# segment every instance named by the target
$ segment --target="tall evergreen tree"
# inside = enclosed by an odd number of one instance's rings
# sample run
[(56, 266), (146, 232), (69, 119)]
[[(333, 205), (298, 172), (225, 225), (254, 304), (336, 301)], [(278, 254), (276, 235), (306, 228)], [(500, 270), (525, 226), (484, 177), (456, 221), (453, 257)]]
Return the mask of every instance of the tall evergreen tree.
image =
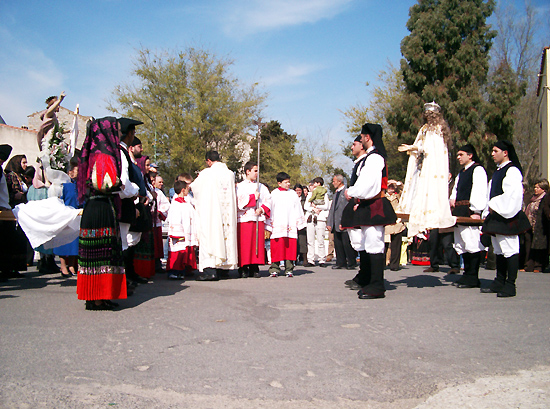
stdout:
[[(277, 188), (276, 175), (280, 172), (285, 172), (289, 174), (291, 178), (291, 183), (296, 183), (300, 178), (300, 167), (302, 160), (301, 154), (296, 153), (297, 136), (289, 133), (285, 132), (278, 121), (272, 120), (265, 125), (261, 131), (260, 166), (260, 176), (261, 182), (267, 185), (272, 189)], [(253, 149), (250, 159), (252, 161), (257, 161), (257, 150)], [(251, 142), (251, 147), (255, 147), (254, 142)]]
[(405, 95), (392, 105), (391, 113), (387, 118), (389, 123), (394, 126), (404, 142), (411, 143), (422, 125), (422, 111), (424, 103), (434, 100), (442, 106), (444, 115), (449, 124), (455, 144), (470, 142), (479, 149), (484, 147), (487, 143), (484, 115), (487, 110), (487, 102), (484, 98), (483, 87), (486, 83), (489, 66), (489, 52), (492, 41), (496, 34), (485, 21), (492, 14), (495, 4), (494, 0), (419, 0), (418, 4), (411, 7), (407, 27), (410, 33), (401, 43), (401, 51), (404, 58), (401, 62), (401, 69), (405, 86)]

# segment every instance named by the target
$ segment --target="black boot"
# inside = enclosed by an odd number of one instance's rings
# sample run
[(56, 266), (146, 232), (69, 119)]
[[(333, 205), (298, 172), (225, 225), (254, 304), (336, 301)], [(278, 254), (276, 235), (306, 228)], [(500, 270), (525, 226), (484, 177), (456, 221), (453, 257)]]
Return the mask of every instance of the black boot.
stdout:
[(127, 278), (132, 281), (139, 284), (144, 284), (148, 282), (148, 280), (139, 276), (135, 271), (134, 266), (134, 261), (135, 247), (133, 246), (123, 251), (123, 256), (125, 268), (125, 273)]
[(374, 296), (382, 296), (385, 292), (384, 272), (385, 264), (385, 257), (383, 253), (377, 253), (375, 254), (365, 253), (368, 254), (370, 275), (369, 280), (369, 284), (363, 286), (362, 290), (363, 294)]
[(203, 272), (199, 273), (200, 274), (196, 277), (196, 281), (218, 281), (219, 279), (215, 268), (204, 268)]
[(238, 272), (238, 276), (241, 278), (248, 278), (249, 274), (249, 266), (242, 266), (244, 267), (239, 267)]
[(464, 271), (463, 275), (457, 282), (457, 288), (480, 288), (480, 281), (478, 277), (479, 269), (481, 258), (482, 251), (475, 253), (463, 253), (462, 255), (464, 262)]
[(512, 297), (516, 295), (516, 289), (515, 282), (517, 278), (519, 266), (519, 254), (515, 254), (505, 259), (507, 266), (507, 274), (503, 288), (498, 292), (497, 297)]

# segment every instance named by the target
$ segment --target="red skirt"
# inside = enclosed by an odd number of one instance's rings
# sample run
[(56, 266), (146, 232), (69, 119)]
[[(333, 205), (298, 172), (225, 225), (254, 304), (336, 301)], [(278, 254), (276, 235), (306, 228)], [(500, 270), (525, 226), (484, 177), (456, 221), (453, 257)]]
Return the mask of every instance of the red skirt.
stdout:
[(270, 243), (271, 251), (271, 259), (272, 263), (277, 262), (284, 260), (295, 260), (297, 252), (297, 239), (293, 238), (283, 237), (281, 238), (271, 239)]
[(77, 276), (77, 295), (79, 300), (102, 300), (123, 299), (127, 298), (126, 276), (122, 273), (79, 274)]
[(239, 259), (239, 267), (253, 264), (258, 265), (265, 265), (265, 253), (264, 222), (260, 221), (258, 224), (258, 254), (256, 254), (256, 221), (240, 223), (237, 224), (238, 253)]
[(196, 255), (194, 246), (188, 246), (185, 250), (176, 252), (168, 252), (167, 269), (170, 270), (176, 270), (183, 271), (187, 269), (191, 269), (193, 270), (197, 269)]

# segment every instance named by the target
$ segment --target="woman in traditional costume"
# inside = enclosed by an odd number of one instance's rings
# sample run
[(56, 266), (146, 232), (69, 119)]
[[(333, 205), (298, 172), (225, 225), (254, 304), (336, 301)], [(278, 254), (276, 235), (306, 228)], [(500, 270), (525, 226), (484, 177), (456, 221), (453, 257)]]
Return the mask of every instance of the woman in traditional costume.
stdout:
[(113, 117), (105, 117), (91, 122), (88, 127), (85, 141), (82, 147), (81, 161), (77, 181), (79, 203), (86, 201), (82, 216), (79, 243), (79, 266), (77, 282), (77, 294), (79, 299), (86, 300), (86, 310), (112, 310), (117, 304), (109, 300), (127, 298), (126, 280), (122, 252), (122, 244), (116, 212), (115, 199), (119, 200), (117, 195), (111, 194), (120, 188), (121, 162), (120, 152), (118, 147), (120, 138), (118, 121)]

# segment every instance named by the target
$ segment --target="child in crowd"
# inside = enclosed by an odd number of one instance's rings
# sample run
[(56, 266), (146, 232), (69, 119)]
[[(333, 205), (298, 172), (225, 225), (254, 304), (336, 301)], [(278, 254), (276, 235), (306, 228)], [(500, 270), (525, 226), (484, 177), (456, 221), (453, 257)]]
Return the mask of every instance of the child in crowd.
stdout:
[(168, 278), (173, 279), (183, 279), (185, 273), (190, 273), (197, 268), (195, 246), (198, 244), (197, 239), (195, 208), (185, 199), (189, 191), (189, 183), (178, 179), (174, 184), (175, 195), (169, 210), (167, 218), (169, 226), (168, 232), (169, 250), (168, 255), (167, 268), (170, 272)]
[(277, 182), (279, 187), (272, 192), (271, 198), (272, 202), (270, 223), (272, 228), (271, 243), (271, 265), (269, 269), (271, 277), (278, 277), (281, 270), (279, 264), (283, 259), (285, 263), (285, 272), (287, 277), (293, 277), (294, 262), (297, 252), (297, 236), (298, 230), (307, 227), (299, 198), (293, 190), (289, 190), (290, 186), (290, 176), (284, 172), (277, 173)]
[(323, 178), (317, 177), (312, 181), (313, 188), (312, 195), (308, 201), (314, 205), (325, 205), (325, 196), (328, 190), (323, 186), (324, 182)]

